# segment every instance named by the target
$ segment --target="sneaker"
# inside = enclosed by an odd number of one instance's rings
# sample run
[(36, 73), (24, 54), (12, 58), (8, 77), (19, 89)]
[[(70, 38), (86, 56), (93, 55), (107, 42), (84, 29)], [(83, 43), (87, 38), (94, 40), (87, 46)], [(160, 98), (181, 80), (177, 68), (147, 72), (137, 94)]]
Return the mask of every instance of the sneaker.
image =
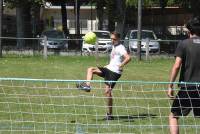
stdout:
[(87, 85), (87, 84), (83, 82), (84, 83), (78, 83), (76, 84), (77, 88), (80, 88), (78, 89), (83, 90), (87, 92), (90, 92), (91, 88), (91, 87)]
[(107, 113), (105, 118), (103, 119), (106, 120), (114, 120), (114, 118), (111, 114)]

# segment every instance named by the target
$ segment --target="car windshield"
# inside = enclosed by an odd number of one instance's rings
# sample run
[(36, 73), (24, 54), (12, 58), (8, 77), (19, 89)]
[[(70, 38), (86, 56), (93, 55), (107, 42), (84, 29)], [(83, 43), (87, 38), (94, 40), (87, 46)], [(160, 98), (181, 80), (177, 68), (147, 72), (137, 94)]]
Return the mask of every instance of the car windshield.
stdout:
[(106, 39), (110, 39), (110, 34), (106, 32), (94, 32), (98, 38)]
[[(142, 33), (141, 38), (144, 39), (148, 38), (151, 39), (155, 39), (152, 32), (142, 31)], [(135, 31), (131, 33), (130, 39), (137, 39), (137, 31)]]
[(49, 38), (64, 38), (63, 32), (57, 31), (46, 31), (43, 33), (43, 37), (44, 35), (47, 36)]

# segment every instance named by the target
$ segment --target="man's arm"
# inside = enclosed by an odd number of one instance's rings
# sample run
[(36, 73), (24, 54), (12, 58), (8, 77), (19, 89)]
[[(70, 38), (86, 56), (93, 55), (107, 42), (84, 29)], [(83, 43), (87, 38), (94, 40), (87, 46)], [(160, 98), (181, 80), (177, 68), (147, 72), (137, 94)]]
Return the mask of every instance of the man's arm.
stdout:
[(126, 65), (128, 62), (132, 61), (131, 60), (131, 56), (127, 53), (123, 55), (124, 59), (120, 66), (121, 70), (125, 64)]
[(170, 82), (170, 84), (168, 86), (168, 93), (167, 93), (170, 98), (174, 98), (173, 89), (173, 83), (176, 79), (178, 73), (182, 64), (182, 59), (180, 57), (176, 57), (176, 59), (171, 71), (169, 80)]

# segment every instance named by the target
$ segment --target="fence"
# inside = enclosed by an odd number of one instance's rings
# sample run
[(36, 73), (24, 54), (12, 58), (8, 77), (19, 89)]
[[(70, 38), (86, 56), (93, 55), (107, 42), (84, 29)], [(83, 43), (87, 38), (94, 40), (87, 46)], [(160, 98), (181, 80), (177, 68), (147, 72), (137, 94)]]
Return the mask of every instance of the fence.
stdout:
[[(2, 44), (2, 54), (5, 55), (9, 54), (28, 55), (43, 55), (45, 59), (49, 55), (55, 54), (58, 55), (91, 55), (96, 54), (96, 50), (99, 54), (105, 54), (105, 55), (109, 54), (112, 47), (111, 42), (110, 40), (109, 47), (108, 44), (101, 43), (98, 43), (98, 47), (97, 51), (94, 45), (90, 45), (88, 49), (83, 46), (83, 40), (81, 39), (63, 39), (42, 37), (43, 38), (27, 38), (5, 37), (0, 37), (1, 41), (2, 41), (1, 46)], [(180, 40), (174, 39), (176, 40), (151, 40), (147, 39), (141, 41), (141, 49), (142, 54), (147, 56), (147, 57), (153, 54), (160, 55), (165, 55), (174, 54), (176, 48), (178, 43)], [(130, 50), (131, 54), (135, 55), (138, 49), (133, 47), (131, 42), (137, 42), (137, 40), (121, 40), (122, 44), (124, 44), (126, 48)], [(153, 43), (155, 43), (156, 41), (159, 45), (155, 47)], [(99, 42), (102, 40), (98, 40)], [(156, 51), (152, 51), (155, 50), (156, 48)]]

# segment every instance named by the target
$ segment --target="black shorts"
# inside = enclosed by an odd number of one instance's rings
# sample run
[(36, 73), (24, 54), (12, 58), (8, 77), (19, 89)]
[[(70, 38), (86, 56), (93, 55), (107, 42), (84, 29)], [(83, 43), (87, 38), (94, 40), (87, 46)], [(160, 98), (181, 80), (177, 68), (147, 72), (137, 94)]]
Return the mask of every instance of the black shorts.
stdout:
[(102, 72), (100, 76), (104, 78), (105, 81), (113, 81), (115, 82), (105, 82), (105, 84), (110, 86), (111, 88), (115, 88), (114, 87), (116, 83), (115, 80), (116, 82), (121, 76), (122, 75), (114, 72), (113, 72), (106, 68), (102, 67), (98, 67), (98, 69)]
[(192, 87), (188, 88), (187, 86), (187, 90), (183, 88), (181, 88), (181, 89), (176, 96), (175, 100), (173, 102), (172, 106), (171, 111), (174, 115), (175, 116), (187, 116), (190, 112), (192, 109), (195, 117), (200, 117), (200, 90), (195, 88), (196, 87)]

